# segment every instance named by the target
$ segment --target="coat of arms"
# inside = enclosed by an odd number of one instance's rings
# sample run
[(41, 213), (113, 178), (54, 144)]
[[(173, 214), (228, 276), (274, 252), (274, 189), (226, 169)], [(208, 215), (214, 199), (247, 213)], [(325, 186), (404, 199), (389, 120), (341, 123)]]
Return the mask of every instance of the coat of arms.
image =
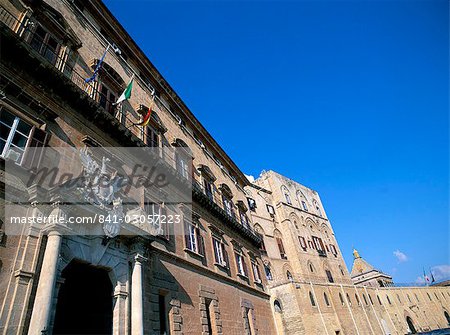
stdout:
[(106, 211), (107, 215), (103, 225), (103, 229), (107, 237), (112, 238), (119, 234), (124, 215), (122, 203), (122, 199), (117, 196), (121, 189), (127, 182), (127, 178), (117, 174), (118, 171), (108, 172), (107, 164), (110, 160), (103, 156), (101, 166), (88, 154), (87, 149), (80, 151), (80, 159), (83, 166), (83, 186), (79, 188), (82, 193), (85, 200), (99, 209)]

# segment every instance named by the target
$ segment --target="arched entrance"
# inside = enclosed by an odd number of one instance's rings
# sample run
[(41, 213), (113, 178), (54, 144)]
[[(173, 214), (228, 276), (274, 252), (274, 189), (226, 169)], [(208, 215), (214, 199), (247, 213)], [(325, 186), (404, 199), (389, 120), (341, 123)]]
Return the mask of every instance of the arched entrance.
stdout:
[(73, 261), (62, 271), (62, 276), (65, 281), (62, 285), (59, 291), (54, 324), (53, 334), (57, 335), (70, 334), (111, 334), (113, 322), (113, 289), (111, 281), (106, 270), (98, 268), (77, 261)]
[(444, 311), (444, 315), (447, 321), (448, 325), (450, 325), (450, 316), (448, 312), (446, 311)]
[(407, 315), (406, 319), (410, 332), (410, 333), (414, 334), (418, 333), (417, 332), (415, 328), (411, 318), (408, 316)]

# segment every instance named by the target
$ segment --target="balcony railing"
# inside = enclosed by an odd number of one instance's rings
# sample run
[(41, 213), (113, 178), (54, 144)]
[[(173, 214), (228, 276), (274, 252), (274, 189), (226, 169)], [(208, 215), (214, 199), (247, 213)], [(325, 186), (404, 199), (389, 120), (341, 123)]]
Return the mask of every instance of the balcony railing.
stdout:
[[(260, 246), (261, 241), (261, 237), (257, 234), (249, 224), (244, 224), (236, 219), (236, 215), (230, 214), (223, 203), (221, 196), (216, 192), (211, 193), (211, 192), (206, 191), (205, 187), (195, 180), (193, 183), (193, 196), (199, 200), (218, 216), (223, 218), (235, 228), (254, 241), (256, 245)], [(233, 208), (233, 213), (235, 213), (235, 208)]]
[(59, 47), (55, 50), (54, 46), (50, 45), (48, 42), (50, 38), (44, 38), (36, 33), (36, 26), (40, 24), (31, 17), (20, 20), (2, 6), (0, 6), (0, 21), (12, 30), (20, 40), (30, 46), (34, 51), (42, 56), (42, 60), (48, 64), (54, 67), (61, 72), (87, 96), (99, 104), (104, 110), (112, 115), (126, 128), (130, 130), (132, 134), (144, 142), (146, 142), (144, 128), (135, 124), (138, 120), (130, 118), (128, 113), (122, 113), (110, 98), (99, 90), (97, 81), (86, 83), (86, 78), (89, 78), (92, 74), (81, 73), (76, 70), (77, 63), (77, 59), (67, 52), (65, 48)]

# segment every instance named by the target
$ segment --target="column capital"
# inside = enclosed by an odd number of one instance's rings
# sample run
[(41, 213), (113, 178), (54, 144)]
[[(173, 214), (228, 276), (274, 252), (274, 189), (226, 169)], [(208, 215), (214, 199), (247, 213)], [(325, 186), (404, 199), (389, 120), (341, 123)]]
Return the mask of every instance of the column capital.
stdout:
[(132, 256), (134, 261), (136, 262), (134, 263), (139, 263), (143, 264), (142, 263), (147, 261), (149, 259), (145, 257), (142, 254), (138, 253), (137, 253)]

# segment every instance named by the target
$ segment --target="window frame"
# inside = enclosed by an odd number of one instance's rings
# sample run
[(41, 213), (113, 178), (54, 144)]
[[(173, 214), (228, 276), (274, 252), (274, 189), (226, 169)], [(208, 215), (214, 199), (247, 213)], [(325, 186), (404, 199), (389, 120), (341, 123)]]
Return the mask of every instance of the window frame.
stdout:
[(205, 253), (203, 239), (198, 223), (191, 222), (185, 219), (184, 221), (185, 231), (185, 250), (195, 254), (202, 257), (205, 257)]
[[(21, 118), (15, 114), (6, 109), (7, 108), (2, 107), (3, 111), (9, 114), (14, 118), (11, 126), (8, 125), (0, 119), (0, 123), (5, 127), (9, 128), (8, 134), (4, 140), (5, 144), (0, 154), (0, 158), (7, 159), (7, 154), (11, 148), (11, 146), (19, 150), (20, 155), (21, 154), (19, 162), (16, 162), (16, 164), (21, 165), (25, 156), (30, 141), (33, 136), (34, 128), (31, 124), (25, 121)], [(22, 148), (12, 142), (17, 133), (19, 135), (26, 139), (24, 147)], [(22, 122), (31, 128), (29, 130), (28, 135), (23, 133), (17, 129), (20, 122)]]
[(262, 284), (262, 280), (259, 269), (259, 266), (256, 260), (251, 260), (251, 264), (254, 281), (257, 284)]
[(215, 260), (215, 265), (220, 266), (224, 268), (229, 268), (229, 262), (228, 258), (225, 244), (222, 239), (214, 235), (212, 237), (212, 243), (214, 252)]
[(235, 258), (237, 273), (237, 275), (246, 278), (244, 279), (248, 279), (248, 271), (243, 252), (235, 250)]

